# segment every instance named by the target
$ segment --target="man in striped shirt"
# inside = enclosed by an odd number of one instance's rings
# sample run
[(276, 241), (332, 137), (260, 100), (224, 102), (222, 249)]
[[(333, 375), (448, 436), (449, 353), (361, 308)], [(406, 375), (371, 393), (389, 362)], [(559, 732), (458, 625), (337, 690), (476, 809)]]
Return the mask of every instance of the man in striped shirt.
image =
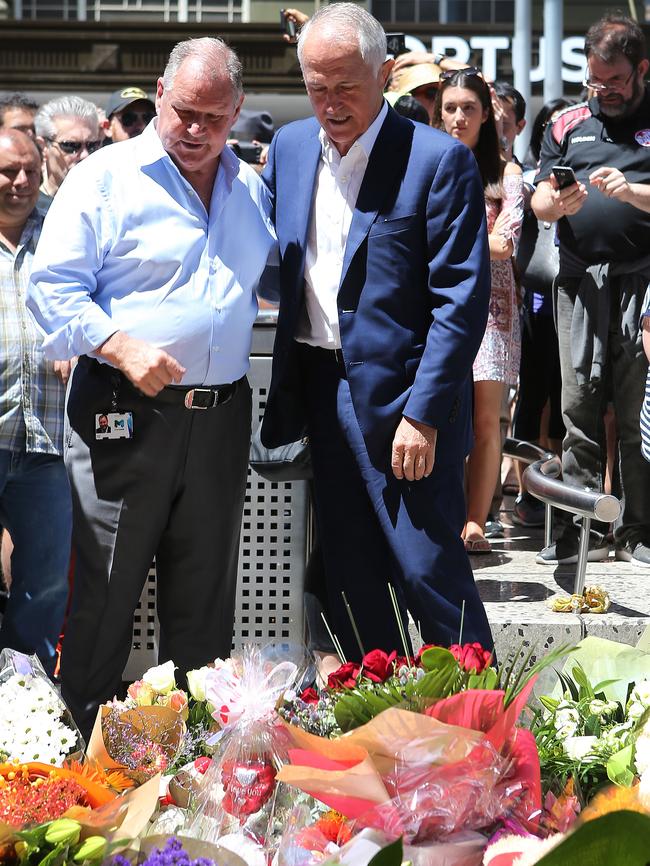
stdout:
[(0, 649), (7, 647), (38, 655), (48, 673), (54, 672), (56, 646), (67, 599), (71, 525), (71, 505), (69, 487), (62, 458), (63, 434), (64, 388), (61, 379), (63, 365), (46, 361), (41, 351), (41, 337), (24, 303), (34, 253), (43, 220), (35, 209), (40, 183), (40, 155), (35, 144), (25, 133), (12, 129), (0, 129), (0, 523), (10, 532), (14, 545), (11, 563), (12, 579), (8, 603), (0, 627)]

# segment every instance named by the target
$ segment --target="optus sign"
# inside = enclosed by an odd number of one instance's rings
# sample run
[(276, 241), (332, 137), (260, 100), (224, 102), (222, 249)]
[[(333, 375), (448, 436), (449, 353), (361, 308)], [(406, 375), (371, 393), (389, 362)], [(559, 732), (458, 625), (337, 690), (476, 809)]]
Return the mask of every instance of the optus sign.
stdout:
[[(512, 37), (497, 35), (481, 35), (466, 37), (445, 34), (431, 36), (430, 50), (436, 53), (443, 53), (463, 63), (469, 63), (472, 55), (488, 79), (498, 78), (499, 67), (507, 55), (511, 66), (512, 44)], [(567, 83), (581, 84), (584, 79), (586, 64), (584, 53), (584, 36), (570, 36), (563, 39), (561, 51), (562, 67), (562, 80)], [(533, 37), (533, 54), (537, 46), (539, 59), (538, 65), (531, 69), (531, 83), (542, 82), (546, 75), (544, 64), (544, 36)], [(408, 35), (407, 46), (410, 50), (429, 50), (420, 38)]]

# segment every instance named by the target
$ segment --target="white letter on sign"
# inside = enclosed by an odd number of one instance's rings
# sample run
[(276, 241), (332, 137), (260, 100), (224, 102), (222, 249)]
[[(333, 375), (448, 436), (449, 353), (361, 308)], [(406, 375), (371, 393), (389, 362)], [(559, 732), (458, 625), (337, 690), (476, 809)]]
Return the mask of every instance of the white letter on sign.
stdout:
[[(470, 56), (470, 48), (466, 40), (460, 37), (452, 36), (434, 36), (432, 39), (432, 53), (437, 53), (448, 54), (451, 58), (462, 63), (468, 63)], [(453, 52), (449, 55), (447, 51)]]
[(510, 41), (508, 37), (490, 36), (480, 36), (470, 38), (470, 44), (473, 49), (483, 49), (483, 60), (479, 65), (482, 70), (484, 77), (489, 81), (497, 79), (497, 51), (502, 50), (508, 50), (510, 46)]

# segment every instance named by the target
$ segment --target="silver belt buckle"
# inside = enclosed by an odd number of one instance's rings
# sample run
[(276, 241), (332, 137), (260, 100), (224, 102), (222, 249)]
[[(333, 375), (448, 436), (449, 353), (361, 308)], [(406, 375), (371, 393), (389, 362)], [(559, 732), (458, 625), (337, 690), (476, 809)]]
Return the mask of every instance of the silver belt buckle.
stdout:
[[(187, 409), (204, 410), (215, 407), (218, 396), (218, 391), (213, 391), (212, 389), (200, 388), (192, 389), (185, 394), (184, 404)], [(202, 395), (205, 394), (209, 394), (212, 398), (212, 402), (208, 405), (194, 405), (194, 399), (195, 395)]]

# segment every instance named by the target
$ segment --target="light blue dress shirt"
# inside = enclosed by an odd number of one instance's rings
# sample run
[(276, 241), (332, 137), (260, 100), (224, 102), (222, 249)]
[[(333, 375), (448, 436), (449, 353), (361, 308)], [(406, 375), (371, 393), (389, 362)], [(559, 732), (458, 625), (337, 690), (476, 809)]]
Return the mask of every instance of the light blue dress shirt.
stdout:
[(215, 385), (239, 380), (248, 371), (252, 329), (257, 310), (256, 288), (267, 263), (275, 263), (277, 245), (270, 217), (271, 204), (268, 191), (255, 172), (226, 148), (222, 152), (208, 214), (200, 198), (164, 150), (153, 121), (140, 136), (102, 149), (69, 171), (48, 212), (34, 260), (27, 302), (44, 334), (45, 355), (53, 360), (91, 353), (118, 329), (168, 352), (186, 369), (183, 385)]

